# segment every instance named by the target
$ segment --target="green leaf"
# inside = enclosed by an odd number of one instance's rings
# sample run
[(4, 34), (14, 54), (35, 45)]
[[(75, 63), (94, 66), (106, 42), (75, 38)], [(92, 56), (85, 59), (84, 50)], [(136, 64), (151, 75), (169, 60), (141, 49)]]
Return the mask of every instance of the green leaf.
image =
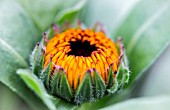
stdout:
[(75, 4), (71, 7), (67, 8), (59, 13), (56, 17), (55, 20), (55, 22), (60, 23), (60, 24), (66, 21), (68, 21), (72, 23), (73, 22), (77, 19), (79, 12), (80, 8), (81, 10), (85, 4), (87, 0), (80, 0), (79, 2)]
[[(147, 1), (141, 1), (131, 13), (124, 23), (120, 28), (117, 33), (117, 36), (122, 36), (124, 39), (126, 49), (130, 64), (131, 71), (132, 73), (130, 79), (130, 84), (131, 84), (140, 77), (145, 70), (152, 64), (170, 42), (170, 38), (169, 36), (170, 32), (168, 28), (169, 28), (170, 24), (170, 17), (169, 13), (170, 7), (170, 2), (169, 0), (159, 1), (161, 0), (156, 0), (156, 2), (151, 1), (153, 0), (149, 0)], [(152, 4), (155, 3), (154, 5)]]
[(80, 17), (81, 21), (87, 25), (88, 27), (93, 25), (97, 22), (99, 21), (100, 22), (107, 28), (108, 33), (113, 34), (112, 37), (113, 37), (117, 30), (124, 21), (128, 16), (131, 11), (132, 11), (134, 7), (140, 0), (106, 0), (89, 0), (87, 3), (87, 5), (82, 11), (80, 15)]
[(26, 10), (29, 14), (38, 28), (44, 31), (48, 27), (51, 25), (54, 20), (54, 19), (56, 15), (60, 10), (63, 6), (64, 1), (60, 0), (53, 0), (49, 1), (45, 0), (17, 0)]
[(43, 109), (47, 109), (46, 105), (42, 105), (42, 103), (40, 99), (31, 91), (19, 77), (19, 76), (15, 74), (17, 68), (28, 68), (28, 65), (27, 60), (31, 50), (32, 49), (34, 44), (38, 37), (37, 36), (39, 31), (35, 28), (35, 26), (31, 20), (30, 19), (28, 15), (23, 9), (23, 8), (13, 1), (2, 1), (0, 5), (0, 56), (0, 60), (1, 64), (0, 69), (1, 70), (0, 75), (0, 81), (4, 84), (17, 93), (30, 104), (33, 108), (37, 108), (37, 110)]
[(43, 31), (50, 27), (51, 24), (55, 22), (60, 23), (64, 22), (64, 20), (70, 20), (68, 21), (75, 19), (79, 11), (83, 6), (85, 4), (86, 0), (70, 0), (72, 1), (64, 0), (49, 0), (51, 1), (43, 0), (17, 0), (27, 11), (28, 12), (39, 29), (43, 30)]
[[(41, 99), (46, 106), (48, 106), (48, 110), (49, 109), (51, 110), (62, 109), (72, 109), (76, 107), (76, 106), (64, 101), (63, 99), (60, 99), (56, 97), (53, 97), (49, 95), (48, 94), (41, 81), (32, 73), (31, 74), (31, 70), (24, 69), (20, 69), (18, 70), (17, 71), (17, 72), (22, 79), (27, 85), (30, 88), (34, 91), (39, 98), (41, 98)], [(46, 110), (47, 108), (45, 109)]]
[(170, 70), (169, 66), (170, 58), (170, 44), (168, 47), (156, 61), (148, 70), (144, 72), (145, 75), (139, 79), (138, 83), (137, 84), (134, 89), (133, 96), (145, 97), (146, 96), (153, 96), (165, 94), (169, 94), (170, 92), (170, 88), (165, 85), (170, 85), (170, 79), (169, 81), (170, 73), (169, 75)]
[(27, 105), (24, 100), (23, 100), (19, 97), (6, 86), (0, 82), (0, 92), (1, 90), (0, 98), (1, 96), (0, 101), (0, 106), (1, 104), (0, 109), (1, 110), (17, 110), (22, 108), (22, 110), (28, 110), (32, 109), (28, 106)]
[(100, 110), (168, 110), (170, 106), (169, 105), (170, 101), (170, 97), (168, 94), (167, 96), (163, 96), (149, 97), (140, 98), (132, 99), (126, 101), (110, 106), (106, 107)]
[(31, 72), (30, 70), (19, 69), (18, 71), (17, 69), (17, 72), (19, 75), (24, 81), (28, 86), (29, 87), (38, 95), (50, 110), (54, 110), (56, 109), (55, 106), (47, 95), (48, 95), (45, 90), (45, 89), (42, 84), (41, 82), (40, 84), (40, 80), (32, 73)]

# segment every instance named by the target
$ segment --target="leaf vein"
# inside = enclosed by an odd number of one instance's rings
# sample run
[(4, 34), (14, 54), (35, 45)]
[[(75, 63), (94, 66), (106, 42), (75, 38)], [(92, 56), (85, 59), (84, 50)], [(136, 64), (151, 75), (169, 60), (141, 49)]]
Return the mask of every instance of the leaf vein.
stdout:
[(136, 44), (139, 40), (141, 37), (143, 33), (144, 32), (153, 24), (154, 24), (159, 17), (160, 16), (169, 8), (169, 3), (166, 3), (161, 7), (160, 8), (156, 13), (151, 16), (152, 17), (148, 19), (137, 31), (133, 36), (131, 42), (130, 40), (129, 44), (127, 48), (127, 52), (129, 56), (132, 52), (132, 51)]
[(23, 66), (28, 66), (27, 63), (21, 55), (9, 45), (3, 40), (0, 38), (0, 44), (1, 46), (0, 47), (5, 47), (10, 51), (6, 51), (8, 52), (16, 57), (16, 58), (20, 60), (21, 64), (23, 64)]

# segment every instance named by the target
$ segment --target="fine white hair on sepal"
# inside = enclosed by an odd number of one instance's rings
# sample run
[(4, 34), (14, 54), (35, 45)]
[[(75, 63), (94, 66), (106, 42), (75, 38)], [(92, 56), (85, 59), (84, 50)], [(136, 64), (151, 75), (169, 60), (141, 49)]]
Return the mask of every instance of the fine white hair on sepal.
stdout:
[(39, 42), (38, 42), (32, 52), (30, 56), (30, 60), (29, 58), (30, 62), (30, 69), (33, 70), (34, 70), (35, 66), (37, 53), (39, 45)]

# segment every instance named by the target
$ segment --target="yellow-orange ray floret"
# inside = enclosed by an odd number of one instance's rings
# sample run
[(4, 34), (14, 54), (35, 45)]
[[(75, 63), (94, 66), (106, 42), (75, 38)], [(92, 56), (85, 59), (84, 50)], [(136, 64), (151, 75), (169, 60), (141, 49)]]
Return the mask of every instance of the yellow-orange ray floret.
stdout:
[(73, 80), (74, 78), (74, 90), (76, 90), (78, 83), (78, 76), (80, 69), (78, 65), (79, 65), (79, 57), (77, 55), (76, 58), (75, 57), (76, 61), (75, 65), (76, 63), (75, 68), (76, 66), (75, 70), (75, 74), (72, 76), (74, 76)]
[[(66, 31), (59, 34), (57, 34), (47, 43), (45, 55), (45, 60), (44, 67), (46, 67), (50, 61), (50, 57), (52, 57), (52, 60), (53, 64), (60, 66), (65, 70), (68, 80), (70, 87), (71, 87), (75, 90), (76, 90), (78, 86), (82, 81), (87, 70), (94, 68), (98, 71), (98, 73), (105, 82), (107, 83), (108, 77), (108, 71), (107, 71), (110, 65), (110, 64), (115, 63), (112, 67), (114, 71), (115, 72), (116, 72), (118, 67), (119, 61), (118, 56), (119, 58), (119, 54), (117, 50), (114, 42), (112, 42), (110, 38), (106, 38), (105, 34), (102, 32), (94, 32), (93, 30), (89, 29), (81, 30), (83, 29), (77, 29), (71, 28), (73, 29), (66, 30)], [(89, 45), (94, 45), (97, 49), (93, 51), (92, 52), (89, 56), (82, 56), (84, 55), (78, 56), (70, 54), (68, 53), (72, 51), (72, 50), (70, 41), (71, 42), (75, 42), (78, 41), (82, 41), (82, 43), (86, 41), (87, 41), (91, 44)], [(91, 76), (94, 77), (94, 73), (92, 71)]]
[(62, 57), (60, 61), (59, 59), (57, 64), (62, 67), (64, 67), (66, 64), (67, 63), (62, 61), (65, 59), (68, 59), (68, 56), (66, 54), (63, 58)]
[[(65, 69), (67, 76), (68, 74), (68, 68), (70, 64), (70, 63), (74, 57), (75, 56), (67, 56), (69, 57), (67, 61), (66, 59), (66, 64), (63, 68)], [(65, 61), (64, 59), (63, 61)]]
[(97, 52), (95, 52), (94, 55), (96, 56), (98, 65), (99, 65), (101, 71), (100, 72), (103, 79), (104, 81), (105, 79), (104, 70), (105, 72), (104, 67), (104, 65), (102, 61), (102, 60)]
[(75, 56), (70, 62), (70, 64), (67, 71), (68, 73), (68, 81), (71, 87), (73, 87), (73, 75), (75, 70), (74, 66), (76, 62), (75, 60)]
[(99, 56), (104, 65), (104, 69), (105, 81), (107, 81), (108, 77), (107, 68), (109, 67), (108, 63), (104, 57), (103, 56), (103, 55), (98, 52), (99, 53), (98, 56), (98, 58)]

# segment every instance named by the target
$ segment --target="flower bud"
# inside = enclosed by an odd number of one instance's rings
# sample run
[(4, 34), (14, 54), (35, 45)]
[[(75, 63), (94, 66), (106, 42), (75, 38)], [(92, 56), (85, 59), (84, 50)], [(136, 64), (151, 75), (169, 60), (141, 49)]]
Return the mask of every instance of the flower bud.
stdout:
[(69, 28), (65, 30), (58, 29), (53, 31), (52, 39), (48, 40), (47, 33), (44, 33), (44, 36), (41, 42), (36, 45), (33, 51), (31, 59), (32, 70), (34, 74), (36, 74), (43, 83), (45, 87), (49, 94), (53, 95), (55, 97), (59, 97), (71, 102), (78, 104), (88, 101), (94, 101), (102, 97), (107, 94), (112, 94), (122, 89), (125, 84), (128, 83), (129, 77), (129, 71), (126, 57), (124, 47), (122, 43), (122, 39), (120, 39), (116, 42), (114, 42), (109, 38), (107, 38), (105, 33), (103, 30), (105, 29), (99, 29), (96, 24), (94, 29), (82, 29), (80, 25), (75, 28)]

